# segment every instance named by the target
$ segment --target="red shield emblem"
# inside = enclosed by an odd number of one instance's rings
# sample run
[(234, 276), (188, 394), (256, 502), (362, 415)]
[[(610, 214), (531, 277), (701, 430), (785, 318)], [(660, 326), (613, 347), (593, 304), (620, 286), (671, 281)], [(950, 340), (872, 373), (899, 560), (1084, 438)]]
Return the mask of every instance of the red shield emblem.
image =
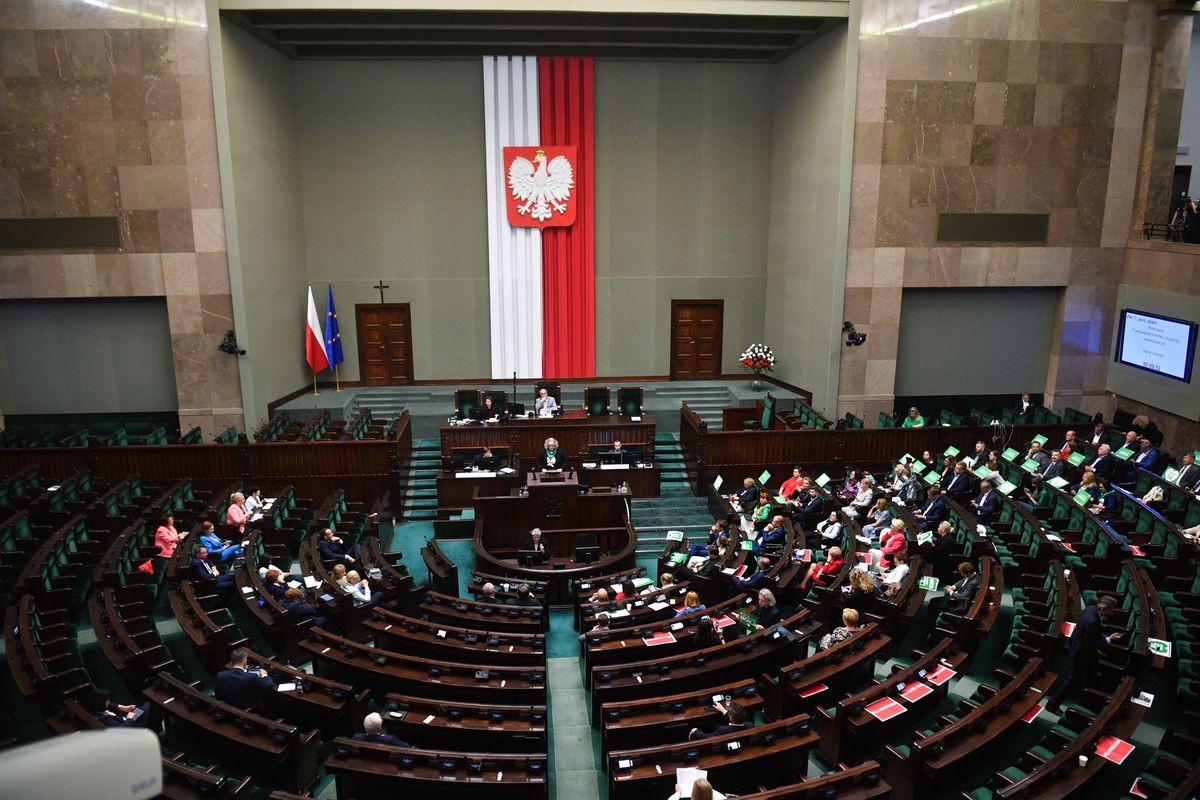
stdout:
[(517, 227), (571, 226), (576, 218), (576, 170), (577, 148), (573, 146), (542, 146), (538, 147), (503, 147), (504, 171), (507, 190), (507, 213), (510, 224)]

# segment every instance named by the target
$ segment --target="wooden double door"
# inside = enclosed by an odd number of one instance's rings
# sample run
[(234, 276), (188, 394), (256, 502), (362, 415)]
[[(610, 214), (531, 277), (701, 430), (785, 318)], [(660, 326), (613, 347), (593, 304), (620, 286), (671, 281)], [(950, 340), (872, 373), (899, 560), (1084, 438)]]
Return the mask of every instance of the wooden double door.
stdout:
[(355, 305), (361, 384), (371, 386), (413, 383), (412, 334), (410, 305), (406, 303), (383, 303), (379, 304), (359, 304)]
[(720, 377), (721, 371), (723, 323), (723, 300), (671, 300), (671, 340), (670, 377), (676, 379), (704, 379)]

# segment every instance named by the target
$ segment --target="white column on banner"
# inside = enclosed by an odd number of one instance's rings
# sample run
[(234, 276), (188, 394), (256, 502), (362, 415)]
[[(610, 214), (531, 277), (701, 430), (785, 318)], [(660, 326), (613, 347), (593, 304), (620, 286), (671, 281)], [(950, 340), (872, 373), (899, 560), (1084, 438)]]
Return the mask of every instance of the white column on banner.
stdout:
[(507, 180), (503, 163), (503, 148), (507, 146), (530, 146), (539, 144), (538, 73), (536, 57), (483, 57), (487, 186), (491, 350), (492, 378), (509, 378), (515, 372), (521, 377), (541, 376), (543, 323), (541, 237), (538, 228), (517, 228), (509, 224), (506, 210)]

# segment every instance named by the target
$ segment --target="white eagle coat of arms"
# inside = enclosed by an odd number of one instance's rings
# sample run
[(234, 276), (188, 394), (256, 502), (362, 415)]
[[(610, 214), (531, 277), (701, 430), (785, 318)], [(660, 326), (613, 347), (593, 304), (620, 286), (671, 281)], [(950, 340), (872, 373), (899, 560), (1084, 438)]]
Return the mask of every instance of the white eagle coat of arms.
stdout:
[(571, 192), (575, 185), (575, 147), (504, 147), (504, 163), (506, 167), (508, 190), (507, 207), (510, 224), (520, 227), (570, 226), (575, 220), (575, 203)]

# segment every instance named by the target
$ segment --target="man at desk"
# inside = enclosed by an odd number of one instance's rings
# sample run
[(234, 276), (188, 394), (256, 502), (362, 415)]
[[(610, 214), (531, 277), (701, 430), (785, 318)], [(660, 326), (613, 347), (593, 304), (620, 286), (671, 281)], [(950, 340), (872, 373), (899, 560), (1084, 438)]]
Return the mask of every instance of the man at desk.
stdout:
[(485, 446), (480, 454), (475, 456), (472, 461), (473, 468), (485, 471), (496, 471), (500, 466), (500, 459), (493, 454), (490, 447)]
[(629, 463), (634, 460), (634, 455), (629, 451), (623, 449), (621, 440), (615, 439), (610, 450), (601, 453), (601, 459), (603, 463), (616, 464), (620, 464)]
[(545, 440), (543, 451), (537, 457), (539, 470), (543, 471), (552, 470), (565, 470), (567, 463), (566, 455), (560, 451), (558, 441), (552, 437)]
[(552, 413), (558, 409), (557, 401), (551, 396), (546, 388), (543, 387), (538, 390), (538, 396), (535, 401), (535, 409), (538, 416), (543, 417), (551, 416)]
[(251, 670), (247, 668), (248, 658), (246, 649), (236, 648), (230, 653), (230, 668), (219, 672), (216, 678), (215, 695), (217, 699), (242, 710), (251, 710), (264, 715), (268, 713), (266, 709), (271, 695), (275, 688), (273, 682), (262, 668)]
[(521, 549), (525, 551), (546, 552), (545, 544), (543, 540), (543, 536), (540, 528), (535, 528), (530, 531)]

